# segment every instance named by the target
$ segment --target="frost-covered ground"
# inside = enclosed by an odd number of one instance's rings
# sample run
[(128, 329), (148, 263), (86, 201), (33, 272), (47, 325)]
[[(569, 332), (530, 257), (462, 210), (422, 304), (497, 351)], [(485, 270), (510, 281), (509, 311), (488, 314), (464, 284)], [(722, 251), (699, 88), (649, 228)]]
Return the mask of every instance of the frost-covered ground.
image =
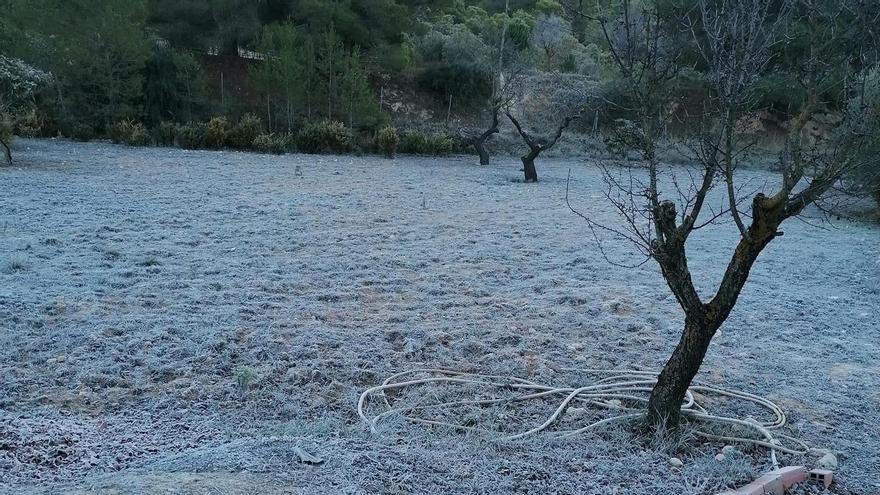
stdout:
[[(683, 317), (652, 263), (638, 269), (615, 268), (603, 260), (584, 225), (564, 204), (565, 176), (571, 167), (574, 204), (599, 219), (612, 220), (611, 211), (601, 200), (601, 176), (591, 164), (547, 160), (539, 163), (540, 184), (522, 184), (515, 157), (481, 168), (470, 158), (375, 158), (199, 152), (48, 141), (20, 141), (14, 168), (0, 168), (0, 492), (95, 493), (508, 493), (674, 494), (713, 493), (729, 483), (740, 483), (768, 469), (765, 451), (750, 451), (720, 464), (712, 458), (722, 446), (695, 441), (677, 452), (685, 467), (670, 470), (667, 452), (634, 440), (619, 428), (561, 443), (541, 438), (501, 446), (477, 437), (413, 425), (383, 424), (383, 435), (371, 435), (354, 412), (358, 393), (392, 373), (416, 367), (437, 367), (510, 375), (552, 384), (576, 384), (584, 376), (576, 368), (659, 368), (676, 342)], [(712, 345), (700, 376), (705, 382), (768, 396), (786, 409), (791, 423), (787, 432), (840, 453), (837, 493), (880, 493), (880, 228), (843, 219), (827, 230), (793, 220), (760, 259), (736, 309)], [(705, 231), (691, 241), (691, 268), (705, 294), (710, 294), (734, 239), (727, 229)], [(298, 463), (294, 446), (326, 459), (318, 466)], [(812, 463), (816, 458), (783, 456), (783, 463)], [(626, 246), (610, 244), (611, 257), (625, 258)], [(757, 182), (775, 177), (752, 171)]]

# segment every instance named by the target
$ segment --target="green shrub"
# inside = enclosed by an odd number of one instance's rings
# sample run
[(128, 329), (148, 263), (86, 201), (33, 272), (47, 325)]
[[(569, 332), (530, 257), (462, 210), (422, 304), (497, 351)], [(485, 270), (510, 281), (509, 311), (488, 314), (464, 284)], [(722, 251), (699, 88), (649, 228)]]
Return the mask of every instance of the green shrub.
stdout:
[(12, 116), (6, 113), (0, 112), (0, 140), (3, 140), (5, 142), (11, 141), (13, 130), (14, 125)]
[(177, 133), (177, 125), (172, 122), (163, 121), (153, 130), (153, 136), (155, 141), (158, 146), (173, 146), (175, 143), (175, 137)]
[(119, 144), (125, 142), (130, 134), (135, 121), (124, 119), (116, 122), (110, 127), (109, 136), (112, 143)]
[(180, 147), (186, 149), (196, 149), (203, 148), (204, 146), (206, 130), (206, 126), (204, 123), (194, 122), (187, 123), (189, 124), (177, 126), (176, 140)]
[(389, 158), (393, 158), (400, 143), (400, 138), (395, 127), (387, 126), (378, 131), (376, 135), (374, 144), (377, 150), (378, 150)]
[(72, 125), (68, 136), (75, 140), (85, 142), (94, 139), (96, 134), (95, 129), (91, 126), (85, 123), (77, 122)]
[(224, 117), (214, 117), (206, 125), (204, 137), (204, 146), (211, 149), (220, 149), (226, 146), (230, 131), (230, 126), (228, 120)]
[(138, 122), (133, 124), (129, 134), (124, 142), (130, 146), (146, 146), (150, 144), (150, 135), (144, 124)]
[(785, 113), (798, 109), (803, 101), (807, 98), (807, 89), (799, 84), (796, 74), (783, 71), (771, 71), (770, 73), (756, 80), (754, 87), (754, 94), (758, 101), (756, 103), (757, 108), (767, 108), (773, 111)]
[(400, 151), (404, 153), (415, 154), (425, 154), (428, 147), (428, 134), (418, 131), (404, 131), (401, 136), (401, 142), (399, 148)]
[(401, 153), (427, 155), (440, 156), (447, 155), (453, 152), (455, 148), (455, 143), (453, 139), (445, 133), (439, 132), (430, 133), (416, 130), (402, 132), (398, 149)]
[(353, 139), (351, 131), (338, 121), (325, 121), (309, 124), (303, 128), (297, 137), (297, 146), (299, 150), (308, 153), (342, 153), (350, 150)]
[(255, 138), (252, 144), (252, 148), (262, 153), (284, 154), (287, 148), (287, 137), (284, 135), (278, 135), (271, 133), (262, 133)]
[(274, 140), (274, 136), (271, 134), (258, 134), (252, 143), (252, 147), (256, 150), (260, 152), (268, 152), (272, 145), (272, 141)]
[(43, 125), (41, 120), (34, 109), (31, 109), (27, 112), (17, 116), (14, 122), (15, 131), (18, 136), (30, 138), (34, 138), (40, 136), (43, 130)]
[(248, 113), (243, 116), (230, 131), (228, 137), (228, 145), (233, 148), (242, 149), (250, 149), (254, 147), (255, 140), (262, 132), (262, 120), (254, 114)]
[(293, 152), (297, 151), (297, 144), (298, 136), (294, 133), (289, 132), (284, 134), (283, 138), (285, 150), (287, 152)]
[(12, 117), (0, 111), (0, 151), (2, 158), (1, 163), (11, 164), (11, 154), (10, 149), (12, 142)]
[(112, 125), (110, 129), (110, 135), (111, 141), (118, 144), (123, 143), (132, 146), (143, 146), (148, 145), (150, 141), (150, 137), (145, 126), (141, 123), (130, 120), (122, 120)]

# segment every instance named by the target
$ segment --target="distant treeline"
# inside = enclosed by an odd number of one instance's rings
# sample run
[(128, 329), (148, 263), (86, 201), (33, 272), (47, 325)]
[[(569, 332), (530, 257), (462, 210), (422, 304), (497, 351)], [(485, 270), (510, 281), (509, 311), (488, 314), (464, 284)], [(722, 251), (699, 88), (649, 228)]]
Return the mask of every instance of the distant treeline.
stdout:
[[(440, 107), (454, 101), (477, 119), (522, 100), (553, 118), (576, 105), (591, 107), (578, 125), (591, 127), (628, 118), (635, 111), (615, 68), (617, 33), (595, 19), (619, 19), (624, 2), (612, 0), (346, 0), (4, 0), (0, 22), (0, 136), (7, 145), (11, 133), (28, 136), (109, 137), (123, 128), (135, 130), (125, 141), (142, 142), (141, 125), (152, 142), (160, 143), (172, 128), (176, 143), (222, 119), (235, 124), (248, 114), (260, 120), (260, 135), (284, 136), (288, 150), (309, 125), (339, 122), (362, 141), (372, 141), (380, 130), (394, 124), (382, 100), (385, 83), (405, 81), (422, 94), (433, 95)], [(783, 42), (772, 45), (771, 70), (762, 70), (752, 87), (750, 107), (783, 123), (792, 118), (806, 91), (800, 80), (804, 50), (809, 50), (810, 15), (793, 16)], [(843, 9), (830, 21), (838, 35), (821, 62), (829, 66), (819, 99), (829, 114), (847, 105), (847, 73), (834, 74), (836, 66), (869, 72), (878, 59), (859, 27), (880, 15), (880, 2), (862, 2), (858, 9)], [(669, 90), (678, 94), (677, 104), (663, 110), (677, 115), (687, 129), (687, 116), (696, 115), (711, 97), (701, 44), (708, 42), (682, 26), (664, 39), (687, 46), (679, 53)], [(630, 5), (651, 4), (660, 15), (678, 16), (694, 8), (694, 3), (681, 0), (631, 0)], [(543, 81), (558, 81), (535, 88), (520, 84), (504, 99), (499, 96), (510, 82), (525, 73), (541, 75)], [(551, 128), (531, 114), (530, 124)], [(771, 10), (782, 6), (787, 0), (771, 0)], [(559, 88), (569, 91), (562, 98), (554, 96)], [(458, 135), (458, 130), (445, 129), (440, 134)], [(816, 2), (801, 2), (806, 10)]]
[[(18, 118), (21, 132), (45, 135), (89, 133), (106, 136), (114, 122), (134, 118), (152, 128), (164, 122), (206, 121), (217, 115), (237, 118), (248, 112), (259, 114), (270, 130), (292, 130), (301, 123), (328, 119), (344, 122), (349, 127), (375, 129), (389, 122), (379, 105), (381, 81), (405, 75), (442, 101), (482, 102), (492, 91), (496, 75), (511, 59), (536, 71), (577, 74), (600, 83), (602, 100), (618, 98), (613, 73), (609, 69), (611, 56), (600, 28), (572, 10), (577, 8), (590, 15), (614, 16), (619, 1), (496, 0), (477, 1), (324, 0), (6, 0), (0, 20), (0, 52), (52, 74), (54, 82), (35, 95), (35, 113)], [(786, 67), (786, 54), (801, 49), (797, 37), (791, 37), (774, 60), (780, 69), (761, 83), (760, 96), (768, 107), (783, 113), (797, 97), (796, 67)], [(700, 91), (700, 57), (695, 52), (688, 64), (694, 70), (680, 74), (681, 93), (697, 97)], [(826, 88), (829, 102), (841, 93), (842, 80)], [(842, 55), (856, 51), (860, 40), (853, 39), (840, 46)], [(235, 89), (221, 71), (205, 69), (219, 64), (231, 66), (226, 75), (235, 79)], [(677, 8), (677, 0), (667, 0), (670, 9)]]

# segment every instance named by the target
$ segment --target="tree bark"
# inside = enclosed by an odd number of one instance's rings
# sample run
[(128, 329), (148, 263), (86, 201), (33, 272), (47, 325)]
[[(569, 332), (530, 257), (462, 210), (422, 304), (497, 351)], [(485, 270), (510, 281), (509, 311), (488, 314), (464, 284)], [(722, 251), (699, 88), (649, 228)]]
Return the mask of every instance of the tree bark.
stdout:
[(10, 146), (5, 141), (1, 140), (0, 139), (0, 144), (4, 149), (4, 155), (7, 166), (12, 164), (12, 158)]
[(485, 145), (488, 140), (493, 134), (497, 134), (499, 131), (499, 119), (498, 115), (500, 108), (495, 106), (493, 109), (491, 126), (488, 129), (478, 136), (473, 138), (471, 142), (478, 154), (480, 159), (480, 165), (489, 165), (490, 161), (490, 156)]
[(490, 156), (485, 146), (486, 138), (480, 136), (474, 140), (473, 145), (479, 156), (480, 165), (489, 165), (490, 161)]
[(540, 153), (540, 148), (534, 148), (528, 153), (521, 157), (523, 167), (525, 182), (537, 182), (538, 178), (534, 161)]
[(699, 370), (711, 341), (719, 325), (704, 315), (686, 316), (684, 330), (677, 346), (661, 372), (649, 400), (647, 422), (649, 426), (658, 428), (663, 427), (673, 429), (678, 427), (680, 419), (680, 409), (688, 388)]

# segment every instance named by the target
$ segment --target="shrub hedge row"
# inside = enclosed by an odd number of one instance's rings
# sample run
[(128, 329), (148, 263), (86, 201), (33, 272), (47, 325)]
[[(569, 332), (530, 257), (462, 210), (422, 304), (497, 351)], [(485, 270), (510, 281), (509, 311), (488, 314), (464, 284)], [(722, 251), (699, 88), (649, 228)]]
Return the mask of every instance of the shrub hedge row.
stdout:
[[(153, 144), (160, 146), (177, 146), (184, 149), (227, 149), (250, 150), (266, 153), (282, 154), (287, 152), (326, 153), (377, 152), (391, 158), (397, 153), (439, 156), (447, 155), (461, 149), (460, 143), (446, 133), (411, 130), (400, 132), (392, 126), (381, 128), (371, 137), (359, 140), (353, 131), (340, 122), (327, 120), (308, 124), (295, 133), (270, 133), (265, 131), (261, 119), (253, 114), (246, 114), (236, 122), (231, 122), (225, 117), (215, 117), (207, 122), (191, 122), (184, 124), (163, 122), (149, 131), (142, 123), (131, 120), (122, 120), (112, 126), (108, 134), (112, 142), (134, 146), (145, 146)], [(84, 126), (73, 129), (71, 137), (76, 140), (87, 141), (96, 137), (93, 129)]]

